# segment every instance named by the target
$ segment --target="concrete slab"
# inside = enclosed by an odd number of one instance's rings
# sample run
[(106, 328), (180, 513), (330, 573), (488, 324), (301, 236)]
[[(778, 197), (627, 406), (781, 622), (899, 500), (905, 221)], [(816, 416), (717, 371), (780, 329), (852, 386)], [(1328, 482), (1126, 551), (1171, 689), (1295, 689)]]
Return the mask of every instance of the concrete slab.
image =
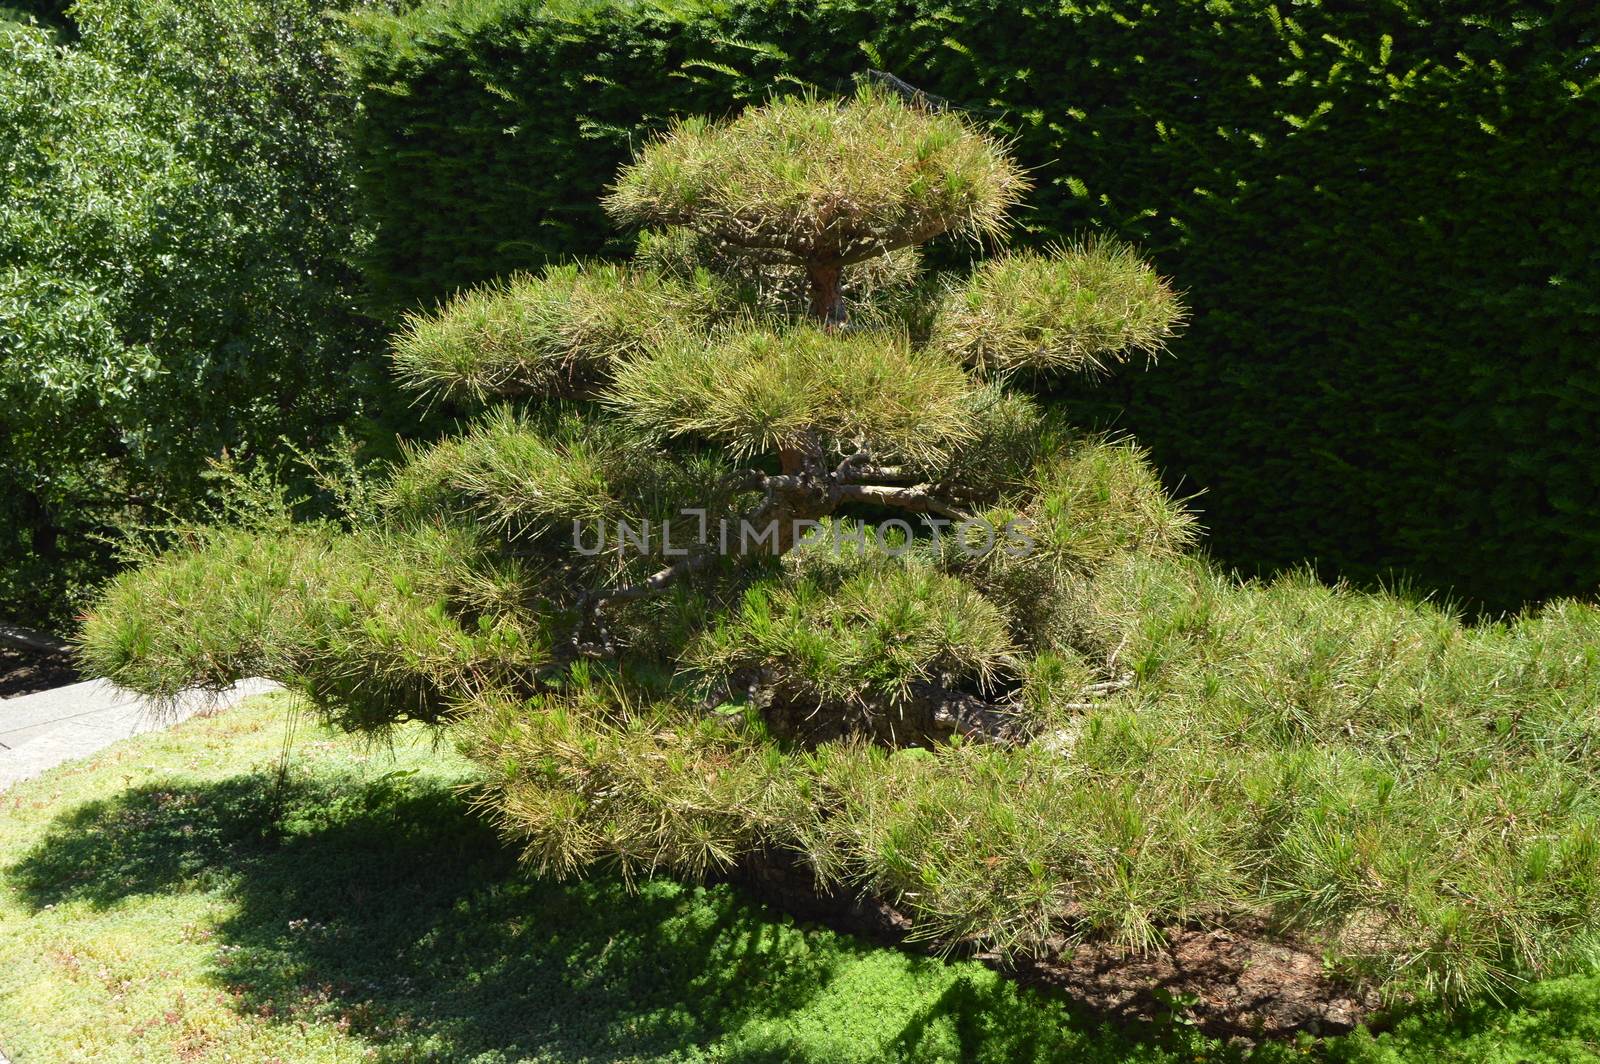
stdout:
[(205, 710), (225, 708), (248, 696), (279, 689), (276, 683), (262, 679), (246, 679), (221, 692), (188, 691), (172, 704), (158, 704), (99, 679), (0, 701), (0, 791), (69, 760), (88, 756), (122, 739), (169, 726)]

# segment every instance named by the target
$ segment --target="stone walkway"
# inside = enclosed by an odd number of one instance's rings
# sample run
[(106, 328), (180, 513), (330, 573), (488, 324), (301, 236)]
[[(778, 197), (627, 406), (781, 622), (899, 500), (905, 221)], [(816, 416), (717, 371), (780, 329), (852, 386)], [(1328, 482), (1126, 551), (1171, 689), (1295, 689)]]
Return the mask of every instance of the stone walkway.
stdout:
[(93, 680), (0, 701), (0, 792), (70, 759), (85, 757), (131, 735), (162, 729), (204, 710), (227, 707), (248, 696), (278, 689), (277, 683), (249, 678), (218, 694), (195, 692), (184, 695), (175, 706), (158, 707), (140, 696), (102, 680)]

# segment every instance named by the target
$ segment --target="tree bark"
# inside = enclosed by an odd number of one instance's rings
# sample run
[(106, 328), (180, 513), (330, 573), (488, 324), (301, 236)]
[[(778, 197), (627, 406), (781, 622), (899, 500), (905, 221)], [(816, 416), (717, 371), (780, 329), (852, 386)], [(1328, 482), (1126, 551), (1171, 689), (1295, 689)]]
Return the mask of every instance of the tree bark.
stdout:
[(823, 323), (824, 327), (831, 329), (843, 324), (845, 317), (842, 293), (842, 267), (836, 260), (823, 262), (814, 261), (807, 264), (810, 310), (811, 315)]

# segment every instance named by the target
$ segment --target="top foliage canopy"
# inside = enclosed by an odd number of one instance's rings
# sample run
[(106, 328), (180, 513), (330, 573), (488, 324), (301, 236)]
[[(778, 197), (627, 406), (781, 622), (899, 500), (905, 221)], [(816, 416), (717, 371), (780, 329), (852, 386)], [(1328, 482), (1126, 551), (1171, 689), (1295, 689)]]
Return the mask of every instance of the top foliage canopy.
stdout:
[(604, 204), (616, 219), (630, 224), (685, 226), (763, 260), (847, 265), (947, 233), (995, 238), (1004, 233), (1008, 213), (1028, 186), (1024, 174), (1000, 146), (956, 114), (909, 106), (898, 96), (865, 85), (846, 107), (812, 97), (783, 98), (722, 123), (694, 117), (676, 123), (622, 173)]
[[(744, 403), (754, 420), (786, 422), (803, 433), (820, 426), (818, 417), (795, 419), (748, 395), (730, 399), (734, 366), (781, 375), (785, 365), (802, 376), (772, 386), (793, 399), (838, 374), (828, 405), (836, 439), (850, 436), (872, 409), (904, 401), (904, 415), (914, 421), (920, 399), (893, 390), (928, 380), (922, 416), (930, 425), (963, 390), (958, 363), (980, 372), (1083, 370), (1160, 352), (1186, 314), (1173, 289), (1125, 247), (1095, 242), (994, 260), (965, 282), (950, 278), (916, 292), (915, 264), (890, 270), (896, 252), (944, 234), (999, 237), (1026, 181), (999, 144), (953, 113), (933, 111), (880, 89), (864, 87), (845, 104), (812, 96), (781, 99), (722, 123), (687, 119), (647, 149), (620, 177), (606, 203), (618, 218), (671, 230), (646, 230), (637, 267), (565, 266), (460, 295), (442, 312), (410, 315), (394, 349), (402, 379), (433, 393), (479, 397), (610, 392), (615, 404), (686, 428), (700, 423), (686, 405)], [(769, 294), (786, 288), (795, 265), (812, 291), (809, 313), (834, 327), (849, 313), (852, 338), (767, 341), (786, 332), (785, 316), (804, 312)], [(781, 445), (784, 431), (757, 430), (755, 436), (734, 435), (740, 452)], [(909, 346), (894, 333), (929, 330), (934, 340)], [(672, 239), (670, 231), (697, 233), (693, 247)], [(670, 399), (674, 391), (698, 393), (698, 402)], [(857, 275), (879, 283), (850, 287)], [(899, 356), (899, 370), (881, 364)]]

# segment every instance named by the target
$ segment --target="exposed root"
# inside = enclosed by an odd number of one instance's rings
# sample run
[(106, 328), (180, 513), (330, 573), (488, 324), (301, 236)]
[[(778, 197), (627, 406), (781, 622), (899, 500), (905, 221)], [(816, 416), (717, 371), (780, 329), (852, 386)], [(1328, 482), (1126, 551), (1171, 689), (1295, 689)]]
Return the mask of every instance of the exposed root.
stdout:
[[(1159, 1020), (1176, 1014), (1210, 1036), (1281, 1040), (1302, 1033), (1323, 1036), (1345, 1033), (1376, 1015), (1377, 995), (1342, 983), (1326, 974), (1319, 951), (1303, 944), (1269, 941), (1260, 927), (1230, 931), (1177, 926), (1166, 929), (1167, 946), (1157, 952), (1131, 953), (1102, 944), (1058, 945), (1042, 957), (1008, 962), (996, 956), (968, 951), (969, 956), (1022, 983), (1061, 992), (1086, 1008), (1119, 1021)], [(913, 921), (882, 899), (819, 889), (812, 872), (788, 852), (767, 851), (747, 858), (729, 879), (751, 891), (762, 901), (797, 918), (888, 944), (931, 952), (931, 945), (907, 942)]]
[(952, 691), (933, 684), (919, 684), (914, 690), (917, 700), (929, 707), (929, 716), (936, 727), (947, 728), (950, 735), (960, 735), (964, 740), (1010, 745), (1021, 745), (1032, 737), (1018, 706), (1007, 703), (994, 703), (964, 692)]

